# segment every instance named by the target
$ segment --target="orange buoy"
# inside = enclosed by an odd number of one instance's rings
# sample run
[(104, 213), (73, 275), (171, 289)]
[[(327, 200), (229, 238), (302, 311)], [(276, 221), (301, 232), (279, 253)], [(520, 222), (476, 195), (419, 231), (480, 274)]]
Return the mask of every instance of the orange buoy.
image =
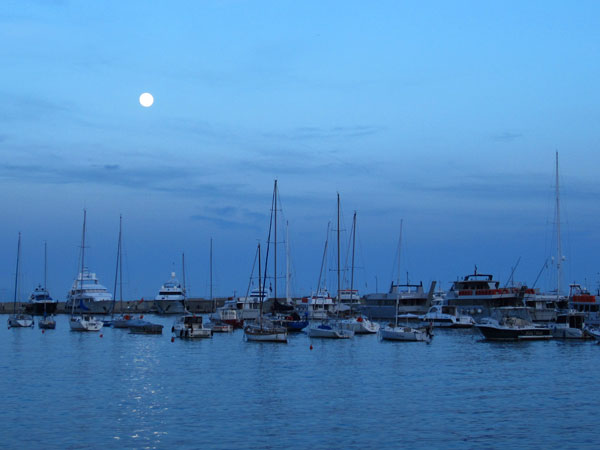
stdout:
[(99, 337), (102, 338), (103, 336), (103, 334), (100, 334)]
[(174, 342), (174, 337), (171, 337), (171, 342)]
[(310, 346), (310, 350), (313, 350), (313, 346), (311, 344)]
[(46, 333), (45, 332), (45, 329), (42, 329), (42, 334)]

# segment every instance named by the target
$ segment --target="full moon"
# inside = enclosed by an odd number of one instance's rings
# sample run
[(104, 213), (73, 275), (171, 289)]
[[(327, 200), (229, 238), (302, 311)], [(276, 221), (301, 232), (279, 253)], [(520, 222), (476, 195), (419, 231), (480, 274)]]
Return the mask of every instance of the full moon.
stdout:
[(149, 107), (153, 105), (154, 100), (153, 96), (149, 93), (144, 93), (140, 95), (139, 100), (140, 104), (144, 107)]

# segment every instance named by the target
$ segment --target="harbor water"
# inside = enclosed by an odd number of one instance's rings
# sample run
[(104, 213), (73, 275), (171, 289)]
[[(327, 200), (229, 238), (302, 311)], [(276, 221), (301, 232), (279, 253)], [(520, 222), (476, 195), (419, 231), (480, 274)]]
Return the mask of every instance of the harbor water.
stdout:
[(56, 330), (14, 329), (0, 328), (1, 399), (0, 426), (3, 448), (136, 449), (253, 448), (259, 449), (350, 448), (598, 448), (600, 444), (597, 416), (600, 401), (600, 346), (593, 342), (548, 341), (495, 343), (483, 341), (477, 330), (436, 330), (432, 343), (381, 342), (373, 335), (338, 341), (311, 339), (305, 334), (291, 335), (287, 344), (245, 342), (241, 330), (197, 341), (171, 340), (172, 317), (145, 317), (165, 325), (164, 335), (130, 335), (127, 330), (107, 328), (98, 333), (69, 332), (68, 316), (58, 316)]

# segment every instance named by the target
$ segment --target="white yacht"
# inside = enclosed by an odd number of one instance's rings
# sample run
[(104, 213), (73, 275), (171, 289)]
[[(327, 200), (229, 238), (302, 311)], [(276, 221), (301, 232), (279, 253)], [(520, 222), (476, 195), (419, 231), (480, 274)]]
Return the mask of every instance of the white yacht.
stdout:
[(154, 306), (158, 314), (181, 314), (186, 312), (185, 303), (185, 291), (181, 284), (176, 277), (175, 272), (171, 272), (171, 278), (162, 285), (154, 301)]
[(431, 323), (434, 327), (457, 328), (468, 328), (475, 325), (474, 319), (470, 316), (459, 312), (456, 306), (439, 304), (431, 307), (427, 313), (419, 318), (424, 325)]
[(258, 288), (254, 288), (250, 292), (248, 296), (244, 297), (231, 298), (225, 301), (224, 305), (216, 310), (211, 316), (211, 320), (218, 321), (232, 325), (235, 328), (242, 328), (245, 322), (258, 320), (260, 313), (261, 302), (263, 305), (263, 309), (268, 310), (270, 307), (270, 300), (268, 299), (266, 291), (262, 288), (262, 293)]
[(385, 293), (378, 293), (366, 294), (363, 299), (364, 304), (360, 305), (358, 308), (360, 312), (371, 319), (380, 320), (394, 320), (396, 314), (412, 314), (416, 316), (425, 314), (430, 306), (432, 300), (436, 282), (432, 281), (429, 292), (424, 291), (422, 283), (418, 284), (400, 284), (392, 282), (389, 292)]
[(185, 314), (177, 319), (172, 329), (174, 336), (184, 339), (207, 338), (211, 338), (213, 334), (212, 328), (204, 324), (202, 316), (193, 314)]
[(332, 317), (337, 313), (336, 304), (334, 300), (325, 288), (321, 288), (317, 293), (308, 298), (302, 298), (296, 305), (298, 311), (305, 314), (310, 320), (324, 320)]
[(98, 331), (103, 328), (104, 323), (100, 320), (88, 314), (83, 314), (79, 315), (74, 315), (70, 317), (69, 323), (71, 331), (86, 332), (93, 332)]
[(113, 303), (113, 297), (108, 291), (106, 287), (99, 283), (98, 279), (95, 273), (89, 271), (87, 267), (84, 267), (75, 280), (67, 296), (65, 307), (66, 310), (74, 309), (76, 312), (96, 314), (108, 314), (112, 311)]
[(552, 335), (554, 338), (565, 339), (586, 339), (590, 337), (585, 328), (585, 313), (572, 310), (567, 310), (565, 311), (559, 311), (556, 317), (556, 321), (550, 325), (552, 331)]

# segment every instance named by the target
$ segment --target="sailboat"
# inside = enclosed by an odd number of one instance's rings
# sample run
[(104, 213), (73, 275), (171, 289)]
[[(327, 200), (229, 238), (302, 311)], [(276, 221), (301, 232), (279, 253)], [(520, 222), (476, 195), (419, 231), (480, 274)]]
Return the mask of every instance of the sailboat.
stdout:
[[(261, 301), (259, 307), (259, 313), (258, 320), (245, 326), (244, 331), (244, 336), (247, 341), (273, 342), (282, 343), (287, 343), (287, 329), (284, 327), (278, 326), (274, 324), (269, 320), (263, 316), (264, 301)], [(258, 287), (259, 295), (267, 295), (264, 292), (264, 287), (261, 270), (261, 250), (260, 243), (258, 243)]]
[[(370, 320), (362, 314), (354, 317), (340, 321), (342, 328), (353, 331), (356, 334), (376, 334), (380, 328), (379, 324)], [(349, 303), (351, 308), (358, 303), (359, 299), (357, 292), (354, 289), (354, 258), (356, 234), (356, 210), (353, 215), (352, 238), (352, 255), (351, 274), (350, 289), (339, 291), (338, 305), (342, 304), (344, 297), (344, 293), (346, 294), (345, 299)]]
[[(354, 331), (342, 327), (338, 320), (327, 323), (323, 322), (319, 324), (314, 324), (309, 327), (308, 333), (309, 337), (315, 338), (348, 339), (354, 337)], [(337, 305), (335, 305), (336, 317), (339, 321), (339, 312), (341, 284), (340, 271), (340, 197), (338, 192), (337, 197), (337, 294)], [(324, 260), (327, 246), (327, 242), (326, 244), (323, 261)]]
[[(432, 326), (418, 328), (414, 328), (407, 325), (402, 327), (398, 323), (398, 308), (400, 293), (398, 290), (396, 296), (396, 309), (394, 322), (387, 325), (379, 330), (379, 335), (381, 340), (408, 341), (423, 341), (429, 343), (433, 337)], [(400, 229), (400, 233), (398, 251), (398, 280), (400, 280), (400, 262), (402, 233), (402, 222), (401, 220)]]
[(17, 301), (18, 285), (19, 270), (20, 260), (21, 238), (21, 233), (19, 233), (18, 238), (17, 259), (15, 277), (15, 285), (13, 305), (13, 314), (10, 315), (8, 319), (8, 328), (14, 328), (33, 327), (34, 323), (33, 316), (27, 314), (21, 313), (17, 313), (17, 309), (16, 305)]
[(233, 325), (226, 323), (221, 320), (220, 314), (218, 314), (216, 306), (216, 301), (213, 295), (213, 240), (211, 237), (210, 241), (209, 264), (210, 291), (209, 295), (209, 299), (211, 302), (213, 311), (213, 315), (211, 315), (209, 324), (208, 324), (211, 328), (213, 333), (225, 333), (232, 332), (234, 328)]
[(38, 323), (39, 329), (55, 329), (56, 325), (56, 322), (53, 315), (49, 313), (47, 306), (48, 303), (53, 304), (51, 303), (57, 304), (49, 295), (47, 288), (47, 245), (44, 241), (44, 284), (43, 289), (35, 289), (39, 293), (45, 293), (43, 301), (40, 299), (41, 295), (37, 297), (43, 302), (43, 317)]
[(79, 298), (75, 294), (71, 300), (71, 315), (69, 321), (71, 331), (78, 331), (82, 332), (93, 331), (99, 331), (103, 326), (103, 322), (97, 319), (90, 314), (89, 313), (75, 314), (75, 306), (78, 299), (80, 304), (80, 307), (85, 308), (83, 301), (83, 296), (85, 293), (83, 285), (84, 285), (85, 242), (86, 224), (86, 211), (84, 208), (84, 213), (81, 252), (81, 269), (78, 280), (79, 294)]

